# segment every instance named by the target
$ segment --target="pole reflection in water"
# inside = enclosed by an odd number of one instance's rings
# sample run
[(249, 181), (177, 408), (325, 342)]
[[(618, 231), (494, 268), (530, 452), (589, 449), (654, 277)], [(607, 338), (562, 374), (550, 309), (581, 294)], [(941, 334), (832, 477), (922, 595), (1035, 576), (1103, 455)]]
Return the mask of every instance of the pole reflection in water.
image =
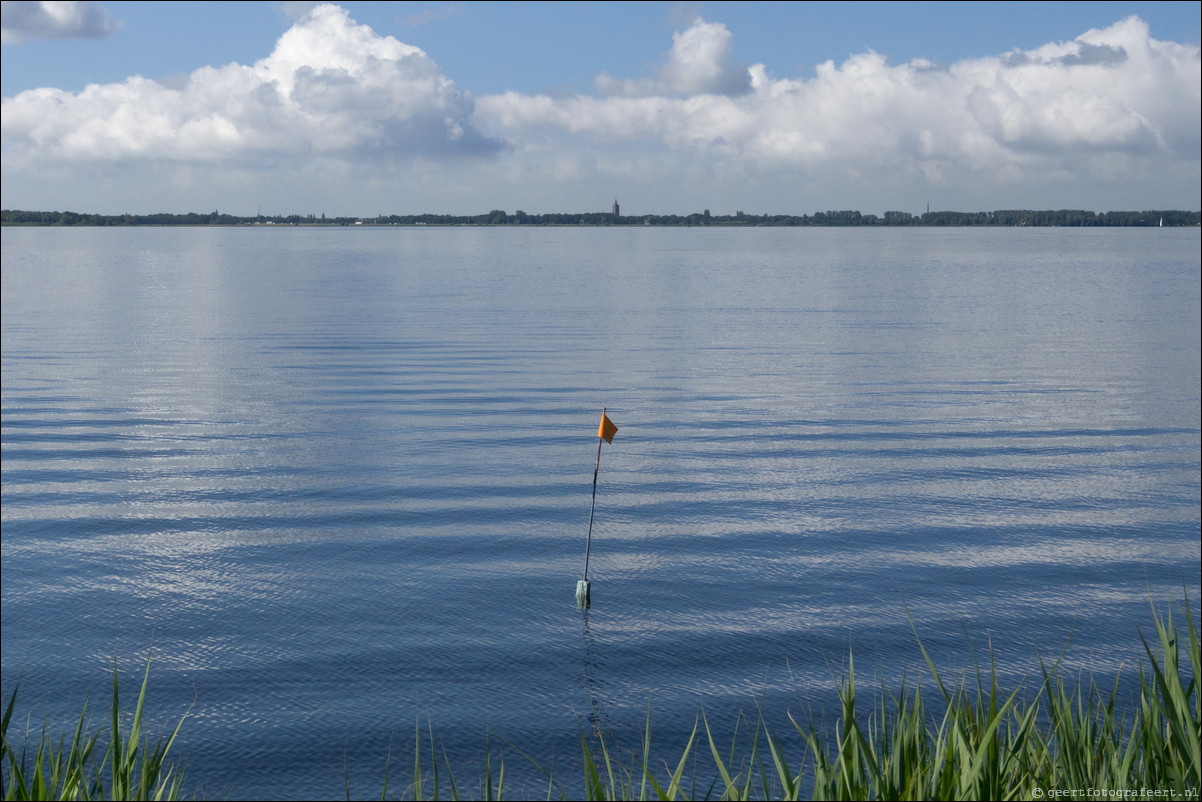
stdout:
[(590, 612), (586, 609), (582, 613), (582, 633), (584, 644), (584, 651), (581, 678), (581, 686), (589, 701), (589, 712), (588, 721), (591, 737), (595, 739), (611, 736), (613, 732), (607, 710), (605, 687), (607, 684), (603, 678), (604, 664), (598, 654), (596, 639), (591, 631), (589, 621)]

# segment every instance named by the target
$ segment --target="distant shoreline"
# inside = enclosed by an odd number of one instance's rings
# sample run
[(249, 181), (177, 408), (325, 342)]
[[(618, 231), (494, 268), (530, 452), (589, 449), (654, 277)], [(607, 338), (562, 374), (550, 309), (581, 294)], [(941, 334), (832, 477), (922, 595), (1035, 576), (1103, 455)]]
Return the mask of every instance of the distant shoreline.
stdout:
[(499, 209), (476, 215), (419, 214), (366, 217), (330, 217), (308, 214), (237, 216), (218, 212), (174, 214), (169, 213), (105, 215), (73, 212), (0, 210), (0, 225), (7, 226), (448, 226), (561, 226), (790, 227), (1202, 227), (1202, 212), (1177, 210), (1117, 211), (1101, 213), (1081, 210), (1002, 210), (990, 212), (935, 211), (918, 215), (891, 211), (880, 216), (852, 211), (830, 211), (804, 215), (745, 214), (713, 215), (708, 211), (686, 215), (618, 215), (606, 212), (528, 214), (519, 210), (511, 214)]

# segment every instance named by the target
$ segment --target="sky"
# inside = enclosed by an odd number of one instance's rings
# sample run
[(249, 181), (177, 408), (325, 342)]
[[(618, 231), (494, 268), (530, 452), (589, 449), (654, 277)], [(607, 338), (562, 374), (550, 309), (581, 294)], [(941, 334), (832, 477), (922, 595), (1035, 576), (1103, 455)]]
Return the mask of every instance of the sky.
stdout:
[(631, 3), (313, 2), (3, 2), (2, 95), (2, 208), (108, 213), (208, 212), (371, 216), (380, 214), (607, 211), (617, 198), (624, 214), (752, 213), (805, 214), (829, 210), (888, 211), (1034, 209), (1198, 209), (1202, 204), (1202, 4), (1195, 2)]

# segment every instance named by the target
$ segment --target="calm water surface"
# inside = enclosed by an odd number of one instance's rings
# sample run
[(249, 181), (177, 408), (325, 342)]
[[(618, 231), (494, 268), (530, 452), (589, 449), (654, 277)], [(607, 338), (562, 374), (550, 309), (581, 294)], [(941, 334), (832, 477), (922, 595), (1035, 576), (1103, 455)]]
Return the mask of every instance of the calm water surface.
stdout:
[[(133, 687), (151, 657), (150, 714), (165, 726), (192, 707), (181, 737), (192, 793), (221, 797), (342, 797), (344, 762), (353, 794), (378, 794), (388, 747), (409, 760), (414, 722), (429, 718), (454, 765), (479, 771), (486, 738), (507, 740), (567, 771), (579, 757), (578, 727), (598, 726), (617, 740), (637, 738), (650, 699), (657, 739), (669, 753), (703, 707), (718, 732), (761, 699), (774, 723), (827, 702), (850, 649), (861, 676), (894, 684), (923, 666), (907, 613), (939, 665), (958, 673), (992, 650), (1004, 682), (1014, 684), (1068, 644), (1066, 666), (1107, 675), (1136, 666), (1152, 600), (1200, 599), (1200, 242), (1198, 230), (220, 229), (4, 229), (2, 254), (3, 694), (15, 687), (36, 721), (77, 710), (86, 693), (102, 708), (114, 658)], [(572, 592), (582, 569), (599, 413), (605, 405), (621, 431), (603, 450), (591, 562), (593, 609), (576, 611)]]

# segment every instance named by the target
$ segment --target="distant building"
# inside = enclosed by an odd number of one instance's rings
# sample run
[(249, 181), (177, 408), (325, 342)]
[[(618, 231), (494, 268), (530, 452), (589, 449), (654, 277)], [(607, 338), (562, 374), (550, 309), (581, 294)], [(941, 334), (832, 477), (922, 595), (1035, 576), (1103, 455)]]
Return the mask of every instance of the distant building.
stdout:
[(612, 212), (615, 218), (616, 217), (620, 216), (620, 209), (618, 201), (616, 197), (613, 204), (613, 210)]

